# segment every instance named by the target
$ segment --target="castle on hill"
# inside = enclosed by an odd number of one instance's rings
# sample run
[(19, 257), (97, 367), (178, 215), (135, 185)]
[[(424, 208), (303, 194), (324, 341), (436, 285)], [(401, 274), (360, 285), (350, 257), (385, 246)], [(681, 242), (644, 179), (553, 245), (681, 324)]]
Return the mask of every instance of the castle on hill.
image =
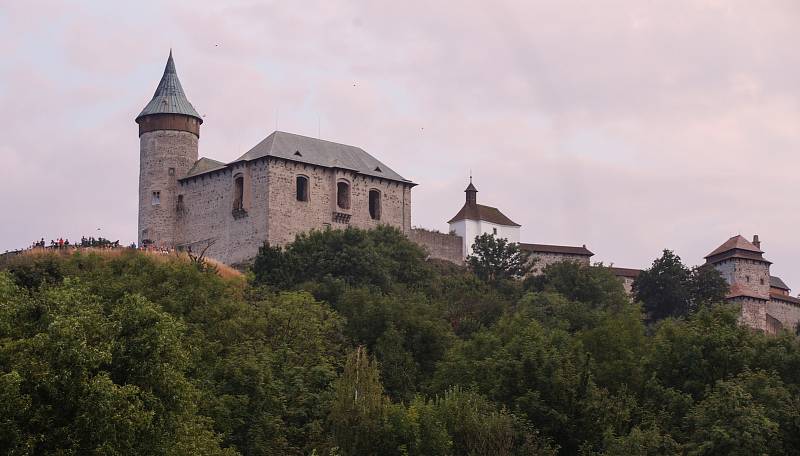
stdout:
[[(284, 245), (293, 241), (297, 235), (308, 231), (352, 227), (368, 229), (383, 225), (396, 227), (413, 241), (426, 249), (430, 257), (461, 264), (470, 253), (475, 237), (486, 233), (515, 242), (536, 259), (534, 275), (550, 264), (567, 261), (587, 265), (594, 254), (585, 246), (520, 243), (520, 226), (496, 208), (478, 203), (476, 187), (470, 178), (463, 207), (449, 220), (450, 232), (446, 233), (411, 227), (411, 190), (416, 185), (361, 148), (280, 131), (275, 131), (230, 164), (198, 156), (198, 142), (203, 121), (181, 88), (171, 51), (162, 77), (152, 98), (135, 120), (139, 127), (140, 149), (138, 244), (199, 252), (227, 264), (244, 263), (254, 258), (262, 244)], [(706, 257), (707, 262), (717, 268), (730, 285), (728, 300), (742, 304), (742, 323), (760, 330), (776, 333), (781, 328), (794, 328), (800, 320), (800, 299), (791, 296), (784, 282), (769, 273), (770, 262), (764, 259), (757, 236), (752, 243), (736, 235)], [(610, 268), (629, 293), (639, 269)]]
[(140, 155), (138, 244), (205, 252), (209, 256), (228, 264), (240, 263), (253, 258), (264, 243), (283, 245), (292, 241), (297, 234), (315, 229), (354, 227), (369, 229), (382, 224), (394, 226), (406, 233), (410, 233), (411, 211), (411, 189), (416, 185), (360, 148), (279, 131), (274, 132), (230, 164), (198, 156), (198, 141), (202, 119), (184, 94), (171, 52), (163, 75), (151, 100), (135, 119), (139, 126)]

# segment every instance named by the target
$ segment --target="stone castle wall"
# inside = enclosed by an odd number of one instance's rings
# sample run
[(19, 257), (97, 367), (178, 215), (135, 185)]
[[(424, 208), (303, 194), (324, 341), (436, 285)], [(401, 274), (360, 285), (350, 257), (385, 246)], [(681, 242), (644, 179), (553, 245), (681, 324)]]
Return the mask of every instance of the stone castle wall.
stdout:
[(628, 296), (632, 296), (633, 294), (633, 284), (635, 280), (634, 278), (630, 277), (619, 277), (620, 282), (621, 281), (623, 288), (625, 292)]
[(536, 275), (541, 274), (544, 268), (552, 264), (562, 262), (572, 262), (587, 266), (591, 265), (589, 256), (568, 254), (544, 252), (533, 252), (531, 255), (531, 259), (535, 259), (536, 261), (531, 272), (532, 275)]
[[(147, 239), (161, 241), (167, 247), (174, 245), (177, 216), (176, 208), (177, 202), (178, 178), (185, 175), (197, 159), (198, 151), (198, 136), (184, 131), (158, 130), (143, 133), (140, 137), (140, 167), (139, 190), (138, 244)], [(153, 192), (160, 192), (159, 204), (153, 204)]]
[(793, 333), (800, 321), (800, 306), (788, 302), (772, 299), (767, 304), (767, 308), (766, 312), (775, 319), (778, 320), (783, 328)]
[(741, 313), (739, 319), (740, 323), (746, 326), (766, 332), (767, 308), (768, 301), (745, 297), (736, 297), (729, 300), (731, 302), (738, 303), (741, 307)]
[[(208, 247), (205, 255), (229, 264), (244, 261), (254, 256), (258, 248), (267, 238), (267, 218), (268, 210), (266, 161), (258, 161), (248, 165), (240, 164), (221, 170), (183, 180), (179, 191), (183, 196), (183, 209), (178, 220), (178, 247), (191, 248), (197, 254)], [(244, 212), (234, 213), (234, 180), (241, 174), (244, 178)]]
[(730, 285), (736, 285), (738, 289), (749, 292), (767, 299), (769, 296), (769, 266), (766, 262), (747, 259), (736, 258), (722, 261), (714, 265), (715, 267)]
[[(182, 207), (177, 209), (177, 246), (199, 253), (209, 245), (206, 255), (228, 264), (244, 262), (254, 258), (260, 246), (267, 241), (272, 245), (284, 245), (293, 241), (297, 234), (315, 229), (344, 228), (349, 224), (333, 222), (333, 212), (338, 211), (350, 215), (349, 226), (367, 229), (383, 224), (393, 225), (406, 233), (410, 232), (410, 187), (404, 184), (311, 165), (270, 158), (232, 164), (224, 169), (185, 179), (181, 182), (178, 193), (182, 196)], [(346, 179), (351, 185), (351, 202), (349, 211), (336, 208), (336, 181)], [(369, 213), (368, 194), (373, 188), (381, 193), (381, 209), (380, 220), (372, 220)], [(298, 201), (296, 197), (296, 176), (308, 177), (308, 201)], [(240, 175), (243, 179), (243, 211), (234, 211), (235, 181)]]
[(430, 258), (439, 259), (449, 261), (458, 265), (463, 265), (463, 238), (454, 234), (447, 234), (419, 228), (410, 229), (409, 239), (422, 247), (428, 252)]
[[(314, 229), (343, 229), (349, 226), (365, 229), (370, 229), (382, 225), (390, 225), (398, 228), (405, 233), (410, 232), (411, 208), (411, 194), (409, 185), (378, 178), (366, 176), (344, 170), (326, 168), (283, 160), (270, 159), (268, 169), (268, 179), (270, 183), (269, 202), (269, 242), (274, 245), (282, 245), (293, 241), (297, 234)], [(350, 209), (339, 208), (336, 203), (337, 185), (338, 181), (346, 181), (350, 186)], [(380, 216), (379, 220), (372, 220), (369, 211), (369, 190), (377, 190), (381, 193)], [(296, 178), (301, 175), (307, 177), (309, 181), (308, 201), (296, 201)], [(335, 220), (333, 216), (334, 212), (344, 215), (350, 219), (345, 223)]]

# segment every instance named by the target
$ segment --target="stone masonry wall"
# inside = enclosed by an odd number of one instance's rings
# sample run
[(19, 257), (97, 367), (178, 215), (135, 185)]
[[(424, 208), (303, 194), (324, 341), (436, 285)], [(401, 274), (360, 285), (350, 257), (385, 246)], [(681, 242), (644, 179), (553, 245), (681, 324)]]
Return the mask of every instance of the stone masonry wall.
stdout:
[[(266, 240), (273, 245), (284, 245), (293, 241), (297, 234), (314, 229), (345, 228), (348, 224), (334, 222), (332, 214), (336, 211), (350, 214), (349, 225), (366, 229), (373, 228), (381, 224), (396, 226), (406, 233), (410, 232), (410, 189), (408, 185), (338, 170), (288, 161), (264, 158), (255, 161), (233, 164), (222, 170), (184, 179), (178, 189), (183, 201), (182, 208), (172, 205), (177, 221), (177, 244), (198, 253), (211, 244), (205, 255), (228, 264), (243, 262), (253, 258)], [(351, 203), (349, 211), (336, 208), (336, 181), (344, 178), (351, 184)], [(369, 214), (368, 195), (371, 188), (381, 192), (381, 220), (372, 220)], [(296, 178), (300, 175), (307, 177), (309, 182), (308, 201), (298, 201), (296, 197)], [(243, 212), (234, 212), (235, 178), (243, 176)]]
[(463, 239), (459, 236), (452, 234), (446, 234), (419, 228), (410, 229), (409, 239), (424, 248), (428, 253), (430, 258), (445, 260), (459, 265), (463, 265)]
[[(205, 255), (229, 264), (245, 261), (255, 256), (259, 248), (267, 238), (268, 195), (267, 164), (266, 159), (252, 162), (235, 164), (223, 170), (205, 174), (184, 180), (179, 191), (183, 196), (184, 206), (179, 225), (179, 244), (184, 248), (189, 247), (197, 254), (211, 243)], [(240, 174), (243, 178), (244, 187), (243, 212), (234, 214), (234, 181)]]
[(586, 266), (590, 266), (590, 260), (588, 256), (556, 253), (538, 252), (533, 252), (530, 257), (537, 260), (531, 273), (533, 275), (541, 274), (545, 267), (551, 264), (568, 261), (578, 263)]
[(623, 288), (627, 295), (632, 296), (633, 292), (633, 284), (635, 280), (634, 278), (628, 277), (619, 277), (619, 278), (622, 283)]
[(767, 308), (766, 312), (774, 318), (778, 320), (784, 328), (793, 333), (800, 319), (800, 306), (788, 302), (772, 299), (767, 304)]
[[(177, 216), (176, 208), (177, 200), (178, 179), (186, 174), (197, 159), (198, 149), (198, 137), (188, 131), (158, 130), (144, 133), (140, 137), (140, 167), (139, 188), (138, 245), (145, 239), (153, 241), (159, 246), (172, 247), (175, 243)], [(160, 192), (160, 203), (155, 205), (151, 202), (155, 191)]]
[(744, 290), (766, 299), (769, 297), (769, 267), (768, 263), (747, 259), (734, 258), (717, 263), (714, 266), (732, 287), (737, 286), (739, 289)]
[(745, 297), (739, 297), (730, 299), (730, 301), (741, 305), (741, 313), (739, 319), (740, 323), (746, 326), (762, 331), (766, 331), (767, 302), (768, 301)]
[[(382, 224), (394, 226), (407, 234), (410, 230), (410, 189), (408, 185), (382, 179), (369, 177), (343, 170), (325, 168), (288, 161), (271, 159), (268, 166), (268, 179), (270, 183), (268, 229), (270, 243), (274, 245), (282, 245), (293, 241), (297, 234), (314, 229), (342, 229), (350, 226), (366, 229), (374, 228)], [(347, 181), (350, 186), (350, 209), (339, 209), (336, 204), (336, 191), (338, 181)], [(381, 213), (379, 221), (371, 219), (369, 212), (368, 193), (374, 188), (381, 193)], [(296, 201), (296, 179), (299, 174), (309, 179), (308, 201)], [(349, 223), (337, 223), (333, 218), (333, 212), (349, 215)]]

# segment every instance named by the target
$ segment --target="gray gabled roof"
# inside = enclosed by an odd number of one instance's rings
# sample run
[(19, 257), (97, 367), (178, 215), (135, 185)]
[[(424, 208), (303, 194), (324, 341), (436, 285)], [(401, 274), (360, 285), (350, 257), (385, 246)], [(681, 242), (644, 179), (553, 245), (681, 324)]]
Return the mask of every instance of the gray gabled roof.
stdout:
[(160, 114), (183, 114), (197, 118), (200, 123), (202, 123), (202, 119), (192, 105), (187, 99), (177, 75), (171, 49), (164, 72), (157, 88), (151, 100), (137, 117), (136, 120), (147, 115)]
[(769, 280), (770, 286), (770, 287), (784, 290), (789, 291), (790, 289), (781, 278), (774, 276), (770, 276)]
[(185, 177), (191, 177), (212, 171), (225, 168), (227, 166), (225, 163), (215, 160), (203, 157), (195, 162)]
[(414, 185), (411, 181), (407, 180), (387, 166), (360, 148), (328, 141), (280, 131), (275, 131), (247, 152), (232, 163), (243, 161), (249, 161), (265, 157), (273, 157), (330, 168), (336, 168), (354, 171), (360, 174), (392, 180)]

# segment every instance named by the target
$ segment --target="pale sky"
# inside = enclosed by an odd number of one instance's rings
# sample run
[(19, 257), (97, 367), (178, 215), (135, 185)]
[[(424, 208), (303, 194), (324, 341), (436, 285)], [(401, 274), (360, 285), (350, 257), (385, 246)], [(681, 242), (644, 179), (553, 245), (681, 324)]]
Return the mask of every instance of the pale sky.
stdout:
[(731, 236), (759, 234), (773, 271), (800, 293), (800, 257), (798, 196), (800, 153), (800, 1), (625, 1), (279, 1), (138, 1), (134, 2), (1, 0), (0, 11), (0, 251), (28, 246), (34, 239), (96, 235), (131, 243), (137, 234), (138, 133), (134, 118), (149, 100), (158, 82), (171, 47), (185, 93), (206, 122), (201, 126), (200, 155), (224, 161), (235, 159), (276, 129), (359, 146), (419, 185), (413, 191), (413, 225), (447, 231), (446, 221), (460, 209), (471, 168), (480, 203), (497, 207), (522, 226), (522, 242), (585, 245), (602, 261), (624, 267), (647, 268), (664, 247), (673, 249), (691, 266)]

